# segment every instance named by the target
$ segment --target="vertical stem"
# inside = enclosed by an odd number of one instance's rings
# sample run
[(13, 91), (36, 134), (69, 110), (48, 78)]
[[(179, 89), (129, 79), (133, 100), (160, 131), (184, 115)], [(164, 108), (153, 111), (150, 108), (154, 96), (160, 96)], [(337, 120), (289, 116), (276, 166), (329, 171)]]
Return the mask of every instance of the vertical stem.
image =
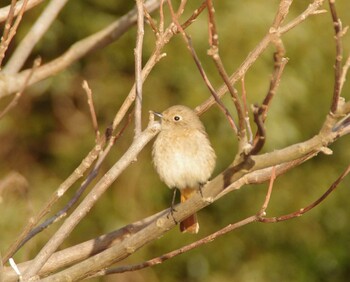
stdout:
[(136, 46), (134, 50), (135, 58), (135, 79), (136, 89), (135, 112), (135, 138), (137, 138), (141, 132), (142, 128), (142, 76), (141, 72), (142, 68), (142, 49), (144, 33), (144, 19), (143, 0), (136, 0), (137, 10), (137, 33)]

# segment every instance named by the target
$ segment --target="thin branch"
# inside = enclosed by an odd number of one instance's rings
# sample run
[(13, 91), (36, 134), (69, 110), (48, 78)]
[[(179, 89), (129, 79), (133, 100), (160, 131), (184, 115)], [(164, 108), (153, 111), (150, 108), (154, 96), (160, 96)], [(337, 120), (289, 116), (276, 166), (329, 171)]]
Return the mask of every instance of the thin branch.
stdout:
[(238, 156), (246, 146), (247, 140), (245, 124), (245, 116), (238, 96), (237, 91), (231, 83), (219, 54), (219, 39), (218, 34), (216, 29), (215, 16), (214, 14), (215, 12), (213, 4), (211, 0), (207, 0), (207, 5), (209, 25), (209, 42), (210, 48), (208, 51), (208, 53), (212, 58), (218, 71), (226, 86), (233, 100), (236, 110), (238, 117), (238, 139), (239, 143), (238, 148)]
[(135, 80), (136, 88), (135, 111), (135, 138), (138, 137), (142, 130), (142, 83), (143, 85), (141, 69), (142, 71), (142, 51), (144, 32), (144, 15), (143, 0), (136, 0), (137, 12), (137, 31), (136, 46), (134, 50), (135, 60)]
[(6, 41), (7, 41), (14, 17), (15, 12), (15, 8), (17, 0), (11, 0), (11, 5), (10, 5), (8, 14), (6, 20), (2, 37), (1, 38), (1, 45), (0, 51), (1, 49), (1, 54), (0, 52), (2, 59), (4, 56), (4, 54), (7, 47), (3, 46)]
[(10, 8), (8, 21), (7, 21), (5, 29), (6, 35), (5, 33), (6, 36), (1, 38), (0, 51), (0, 67), (2, 64), (2, 62), (9, 45), (16, 33), (26, 8), (28, 0), (23, 0), (23, 4), (15, 21), (13, 25), (12, 24), (12, 19), (15, 11), (14, 10)]
[(166, 0), (168, 1), (169, 8), (172, 15), (173, 22), (174, 22), (178, 30), (182, 36), (186, 43), (186, 46), (189, 50), (203, 79), (211, 94), (214, 98), (219, 108), (225, 115), (228, 120), (231, 127), (236, 134), (237, 134), (238, 130), (233, 118), (228, 110), (219, 98), (215, 90), (206, 74), (196, 53), (194, 48), (193, 48), (191, 39), (186, 33), (178, 21), (177, 16), (176, 16), (170, 0)]
[(21, 41), (19, 45), (14, 52), (10, 58), (3, 71), (9, 74), (14, 74), (18, 72), (22, 67), (26, 61), (32, 51), (34, 47), (37, 43), (42, 37), (51, 25), (57, 16), (68, 0), (52, 0), (47, 6), (25, 37)]
[[(63, 70), (73, 63), (89, 53), (101, 48), (120, 38), (130, 27), (136, 23), (137, 19), (136, 12), (137, 14), (136, 7), (129, 12), (100, 31), (74, 43), (65, 53), (50, 62), (39, 67), (29, 83), (31, 85)], [(13, 76), (5, 76), (0, 82), (0, 98), (19, 91), (19, 85), (21, 85), (31, 70), (25, 70)], [(150, 13), (159, 7), (159, 0), (149, 0), (145, 2), (145, 6)]]
[(82, 177), (86, 170), (88, 169), (98, 156), (101, 149), (101, 145), (96, 145), (82, 161), (78, 167), (74, 171), (58, 188), (38, 214), (27, 224), (21, 233), (16, 240), (6, 252), (3, 258), (3, 262), (6, 262), (19, 248), (19, 246), (23, 245), (23, 240), (27, 241), (30, 239), (26, 239), (34, 226), (46, 215), (49, 213), (52, 207), (64, 194), (78, 179)]
[(346, 80), (346, 76), (350, 67), (350, 55), (349, 55), (344, 65), (342, 70), (342, 74), (340, 78), (340, 92), (342, 91), (344, 84)]
[(258, 211), (258, 215), (263, 216), (267, 215), (266, 214), (266, 210), (270, 201), (272, 192), (272, 187), (273, 189), (274, 182), (276, 178), (276, 167), (272, 167), (270, 180), (268, 190), (266, 195), (265, 200), (259, 212)]
[(259, 218), (259, 222), (268, 223), (273, 223), (288, 220), (297, 217), (299, 217), (314, 208), (322, 202), (335, 190), (345, 177), (349, 174), (350, 170), (350, 164), (338, 178), (337, 180), (332, 183), (332, 184), (322, 196), (312, 203), (306, 207), (302, 208), (295, 212), (285, 215), (277, 217), (268, 217), (270, 218), (263, 217)]
[(297, 211), (283, 216), (269, 218), (265, 217), (266, 211), (271, 197), (272, 189), (275, 178), (275, 168), (272, 169), (268, 191), (266, 195), (265, 200), (259, 212), (256, 214), (234, 224), (230, 224), (216, 232), (195, 242), (163, 255), (139, 264), (118, 267), (100, 271), (89, 277), (90, 278), (104, 275), (127, 272), (128, 271), (133, 271), (156, 265), (174, 257), (211, 242), (220, 237), (234, 230), (251, 223), (255, 222), (274, 223), (291, 219), (302, 215), (314, 208), (327, 198), (338, 186), (350, 171), (350, 164), (341, 175), (320, 198), (308, 206)]
[[(249, 69), (266, 49), (269, 45), (274, 40), (274, 36), (271, 35), (271, 28), (268, 32), (252, 51), (248, 55), (240, 66), (230, 77), (230, 83), (233, 85), (244, 76)], [(323, 10), (318, 10), (323, 4), (324, 0), (314, 0), (313, 3), (309, 4), (303, 13), (302, 13), (285, 25), (280, 27), (278, 31), (280, 35), (284, 34), (304, 21), (310, 16), (326, 12)], [(216, 101), (212, 96), (204, 102), (195, 109), (197, 113), (202, 113), (209, 109)], [(227, 86), (223, 85), (216, 91), (220, 99), (227, 91)], [(282, 10), (278, 10), (276, 18), (280, 17), (278, 15)], [(273, 32), (276, 30), (272, 30)]]
[(31, 69), (31, 71), (28, 75), (27, 79), (25, 80), (21, 90), (15, 94), (15, 95), (9, 104), (6, 106), (4, 110), (0, 112), (0, 119), (2, 119), (10, 110), (16, 106), (24, 91), (28, 85), (29, 82), (32, 76), (35, 71), (39, 66), (41, 62), (41, 58), (36, 58)]
[[(0, 23), (6, 20), (9, 14), (10, 14), (11, 6), (12, 5), (8, 5), (8, 6), (0, 8)], [(25, 12), (26, 11), (34, 7), (44, 1), (46, 0), (29, 0), (25, 8)], [(14, 16), (17, 16), (20, 12), (23, 6), (23, 2), (26, 0), (18, 0), (20, 1), (15, 1), (17, 2), (14, 8)]]
[(150, 119), (148, 127), (140, 134), (139, 138), (135, 139), (127, 151), (101, 179), (70, 216), (61, 226), (58, 230), (41, 250), (23, 275), (24, 280), (29, 279), (38, 273), (47, 260), (70, 234), (75, 227), (86, 215), (111, 184), (121, 173), (135, 158), (147, 143), (159, 132), (160, 124)]
[(277, 51), (274, 54), (274, 72), (270, 81), (270, 84), (268, 92), (263, 101), (260, 107), (254, 105), (253, 110), (254, 120), (257, 126), (257, 131), (254, 139), (252, 148), (249, 153), (253, 155), (257, 154), (263, 147), (266, 140), (265, 121), (267, 117), (267, 113), (270, 107), (271, 102), (274, 97), (279, 86), (282, 74), (287, 63), (288, 59), (283, 57), (284, 53), (284, 49), (281, 49), (281, 47), (277, 47)]
[(242, 90), (241, 98), (243, 106), (244, 112), (245, 122), (245, 126), (247, 130), (248, 142), (250, 144), (254, 143), (253, 142), (253, 135), (250, 123), (249, 113), (248, 109), (247, 100), (247, 94), (245, 84), (245, 77), (243, 76), (241, 80)]
[[(51, 225), (59, 221), (67, 216), (68, 212), (77, 202), (93, 180), (95, 179), (98, 173), (103, 162), (107, 156), (112, 147), (115, 143), (122, 135), (127, 127), (130, 123), (131, 119), (131, 114), (130, 114), (122, 129), (118, 132), (116, 136), (112, 136), (112, 139), (106, 136), (105, 139), (108, 140), (109, 138), (109, 142), (107, 146), (103, 151), (99, 153), (99, 157), (96, 162), (94, 167), (87, 177), (83, 182), (70, 201), (59, 211), (53, 216), (34, 228), (31, 227), (27, 232), (27, 234), (23, 240), (19, 242), (16, 248), (13, 252), (11, 256), (16, 252), (26, 243), (39, 233), (46, 229)], [(101, 148), (103, 147), (105, 140), (99, 139), (99, 143), (96, 144)]]
[(95, 133), (95, 142), (98, 143), (100, 139), (101, 134), (100, 133), (96, 115), (93, 99), (92, 94), (92, 92), (86, 80), (84, 80), (82, 84), (82, 86), (86, 93), (87, 97), (87, 101), (89, 106), (90, 114), (94, 131)]
[(343, 32), (341, 20), (338, 17), (335, 5), (335, 0), (328, 0), (332, 18), (335, 35), (335, 39), (336, 51), (334, 68), (335, 70), (334, 77), (335, 75), (334, 82), (334, 86), (332, 102), (330, 109), (331, 113), (335, 114), (337, 110), (338, 106), (341, 88), (342, 69), (343, 51), (342, 40)]
[(155, 35), (159, 34), (159, 32), (158, 27), (157, 27), (155, 22), (148, 11), (147, 10), (145, 6), (144, 5), (143, 3), (143, 7), (144, 15), (152, 29)]

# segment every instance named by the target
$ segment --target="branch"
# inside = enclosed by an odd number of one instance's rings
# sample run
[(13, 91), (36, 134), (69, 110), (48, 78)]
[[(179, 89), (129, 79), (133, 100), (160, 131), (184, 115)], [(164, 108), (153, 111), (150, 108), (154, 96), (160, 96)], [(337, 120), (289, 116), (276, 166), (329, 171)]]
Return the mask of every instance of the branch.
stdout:
[(23, 4), (15, 21), (12, 26), (12, 22), (14, 14), (14, 8), (13, 3), (14, 5), (14, 0), (12, 0), (12, 3), (10, 8), (8, 17), (6, 23), (4, 32), (4, 36), (1, 38), (0, 51), (0, 67), (2, 64), (2, 62), (9, 45), (16, 33), (23, 16), (28, 0), (23, 0)]
[[(118, 39), (133, 25), (137, 22), (137, 10), (135, 7), (134, 9), (102, 30), (75, 43), (63, 54), (59, 57), (48, 63), (41, 66), (33, 76), (28, 85), (30, 85), (47, 78), (65, 69), (73, 63), (91, 52), (104, 47), (109, 44)], [(10, 95), (15, 92), (19, 91), (20, 84), (22, 85), (30, 70), (25, 70), (15, 75), (5, 75), (0, 80), (0, 99), (5, 96)], [(149, 0), (144, 3), (149, 12), (153, 11), (159, 7), (159, 0)]]
[[(199, 192), (183, 203), (176, 205), (174, 215), (174, 219), (178, 222), (215, 201), (226, 194), (227, 190), (234, 190), (238, 189), (244, 185), (252, 183), (261, 183), (270, 179), (272, 171), (272, 167), (276, 165), (276, 175), (283, 173), (320, 152), (325, 151), (324, 147), (335, 141), (338, 135), (329, 131), (324, 131), (322, 136), (316, 136), (302, 143), (296, 144), (283, 149), (257, 156), (253, 156), (238, 165), (232, 165), (202, 188), (203, 196)], [(158, 238), (176, 225), (173, 218), (167, 217), (168, 211), (164, 211), (162, 215), (138, 232), (126, 238), (118, 244), (82, 262), (49, 277), (45, 281), (50, 281), (50, 279), (61, 279), (58, 277), (70, 277), (70, 279), (82, 279), (106, 267), (127, 257), (146, 244)], [(326, 122), (332, 124), (336, 121), (329, 117)]]
[(335, 4), (335, 0), (328, 0), (329, 3), (333, 24), (335, 34), (336, 52), (334, 68), (335, 74), (333, 95), (331, 107), (330, 109), (331, 113), (335, 114), (337, 110), (341, 91), (342, 77), (342, 69), (343, 49), (342, 42), (343, 30), (341, 22), (337, 14)]
[(277, 217), (273, 217), (267, 218), (263, 217), (259, 218), (259, 222), (268, 223), (273, 223), (288, 220), (297, 217), (299, 217), (314, 208), (327, 198), (338, 186), (347, 175), (349, 174), (350, 170), (350, 164), (339, 177), (336, 181), (332, 183), (332, 184), (324, 194), (314, 202), (307, 206), (307, 207), (299, 209), (298, 211), (285, 215)]
[(48, 259), (69, 235), (77, 224), (85, 217), (92, 207), (103, 194), (111, 184), (120, 174), (136, 157), (146, 144), (157, 134), (160, 129), (160, 124), (153, 121), (153, 115), (148, 126), (140, 135), (138, 139), (133, 141), (133, 142), (127, 151), (101, 179), (70, 216), (61, 226), (58, 230), (41, 250), (23, 275), (23, 279), (25, 280), (36, 275)]
[(210, 48), (208, 51), (208, 55), (211, 56), (220, 75), (230, 93), (234, 103), (238, 117), (238, 132), (237, 132), (239, 144), (238, 147), (238, 155), (241, 155), (241, 153), (245, 147), (247, 142), (246, 130), (245, 123), (245, 115), (240, 101), (236, 90), (231, 83), (224, 67), (223, 63), (219, 54), (219, 37), (216, 28), (215, 18), (214, 14), (215, 12), (214, 7), (211, 0), (207, 0), (207, 4), (209, 25), (209, 42)]
[[(269, 45), (275, 39), (274, 33), (277, 31), (274, 29), (270, 29), (268, 33), (264, 37), (258, 44), (252, 52), (250, 52), (244, 61), (240, 66), (230, 77), (230, 83), (233, 85), (244, 76), (249, 69), (266, 49)], [(285, 25), (280, 27), (278, 30), (279, 34), (281, 35), (287, 32), (304, 21), (310, 16), (322, 13), (325, 11), (323, 10), (318, 10), (321, 5), (323, 5), (324, 0), (314, 0), (313, 3), (309, 4), (305, 11)], [(213, 105), (216, 101), (212, 98), (210, 98), (204, 102), (200, 105), (195, 108), (196, 112), (200, 113), (204, 112)], [(220, 98), (227, 92), (227, 88), (225, 84), (216, 91)], [(280, 18), (279, 13), (284, 10), (279, 9), (275, 18)]]
[(136, 46), (134, 50), (135, 60), (135, 79), (136, 89), (135, 112), (135, 138), (139, 138), (138, 137), (142, 130), (142, 72), (141, 74), (142, 66), (142, 49), (144, 33), (144, 13), (143, 0), (136, 0), (137, 10), (137, 33)]
[[(11, 9), (11, 5), (8, 5), (8, 6), (1, 8), (0, 9), (0, 23), (6, 20), (9, 14)], [(25, 12), (26, 11), (34, 7), (44, 1), (45, 0), (28, 0), (28, 2), (25, 8)], [(14, 8), (14, 16), (17, 16), (20, 12), (21, 9), (23, 5), (24, 0), (20, 0), (19, 2), (18, 0)]]
[(15, 95), (11, 101), (5, 108), (4, 110), (0, 112), (0, 119), (1, 119), (13, 108), (17, 105), (18, 101), (22, 95), (27, 86), (30, 79), (37, 68), (40, 64), (41, 62), (41, 58), (37, 58), (34, 62), (33, 66), (30, 73), (28, 75), (27, 79), (25, 80), (21, 90), (15, 94)]
[[(219, 108), (225, 115), (231, 127), (236, 134), (238, 133), (238, 130), (233, 118), (228, 110), (225, 105), (221, 102), (205, 71), (203, 68), (201, 63), (192, 44), (191, 38), (188, 36), (184, 30), (183, 26), (178, 22), (178, 17), (175, 13), (170, 0), (166, 1), (168, 2), (169, 7), (172, 17), (172, 19), (183, 38), (186, 43), (186, 46), (190, 52), (191, 55), (202, 77), (212, 96), (217, 104)], [(204, 2), (202, 6), (204, 10)]]
[(47, 6), (25, 37), (21, 41), (19, 45), (10, 58), (7, 64), (4, 69), (4, 72), (8, 74), (14, 74), (18, 72), (22, 67), (36, 44), (42, 37), (48, 29), (68, 0), (52, 0)]

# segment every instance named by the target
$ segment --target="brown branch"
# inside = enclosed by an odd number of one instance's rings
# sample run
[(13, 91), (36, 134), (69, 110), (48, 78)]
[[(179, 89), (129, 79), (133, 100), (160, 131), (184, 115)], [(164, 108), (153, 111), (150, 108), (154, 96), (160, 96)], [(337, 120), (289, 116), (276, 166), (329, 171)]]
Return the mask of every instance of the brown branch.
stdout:
[(86, 80), (84, 80), (82, 84), (82, 86), (85, 91), (87, 96), (87, 100), (90, 112), (90, 114), (94, 131), (95, 133), (95, 142), (98, 143), (100, 139), (101, 134), (100, 133), (96, 114), (93, 100), (92, 96), (92, 92)]
[(135, 110), (135, 138), (138, 138), (139, 134), (141, 134), (142, 128), (142, 72), (141, 74), (142, 66), (142, 51), (144, 32), (144, 11), (143, 0), (136, 0), (137, 12), (137, 29), (136, 46), (134, 50), (135, 60), (135, 83), (136, 87)]
[(68, 0), (52, 0), (45, 8), (43, 12), (40, 16), (27, 34), (23, 39), (10, 58), (4, 69), (7, 74), (14, 74), (18, 72), (22, 67), (36, 44), (42, 37), (48, 29), (55, 19)]
[(238, 96), (237, 91), (233, 86), (230, 81), (219, 54), (219, 39), (218, 34), (216, 30), (215, 16), (214, 15), (215, 11), (211, 0), (207, 0), (207, 4), (209, 27), (209, 42), (210, 48), (208, 51), (208, 55), (211, 56), (219, 73), (225, 84), (233, 100), (236, 110), (238, 117), (238, 131), (237, 133), (239, 142), (238, 155), (242, 152), (247, 142), (246, 130), (245, 125), (245, 117), (244, 112), (242, 109), (241, 103)]
[[(264, 37), (252, 51), (248, 55), (240, 66), (230, 77), (230, 83), (233, 85), (244, 76), (249, 69), (266, 49), (275, 38), (274, 32), (275, 34), (276, 30), (274, 29), (270, 29)], [(313, 3), (309, 4), (303, 13), (302, 13), (288, 23), (278, 29), (279, 34), (281, 35), (287, 32), (303, 22), (309, 17), (314, 15), (326, 12), (323, 10), (318, 10), (323, 4), (324, 0), (314, 0)], [(200, 113), (204, 112), (212, 106), (216, 101), (211, 97), (204, 102), (200, 105), (195, 108), (196, 112)], [(223, 84), (217, 91), (219, 99), (227, 92), (227, 86)], [(286, 10), (279, 9), (277, 13), (275, 18), (280, 18), (279, 13)]]
[(342, 91), (344, 84), (346, 80), (346, 76), (350, 67), (350, 55), (349, 55), (344, 65), (342, 70), (342, 74), (340, 78), (340, 92)]
[(314, 208), (327, 198), (338, 186), (350, 171), (350, 164), (340, 176), (321, 197), (311, 204), (295, 212), (285, 215), (277, 217), (271, 217), (269, 218), (265, 217), (267, 208), (271, 197), (272, 189), (275, 178), (276, 177), (274, 168), (272, 168), (269, 186), (263, 205), (258, 213), (234, 224), (230, 224), (216, 232), (197, 241), (173, 251), (139, 264), (118, 267), (100, 271), (89, 277), (90, 278), (104, 275), (120, 273), (138, 270), (159, 264), (174, 257), (211, 242), (220, 237), (234, 230), (246, 225), (254, 222), (275, 223), (291, 219), (297, 217), (299, 217)]
[[(118, 132), (116, 136), (112, 136), (111, 138), (106, 137), (107, 141), (109, 138), (109, 142), (105, 149), (99, 153), (99, 156), (92, 171), (88, 175), (74, 195), (72, 199), (59, 211), (54, 215), (46, 220), (35, 228), (33, 228), (33, 223), (27, 231), (26, 237), (22, 237), (22, 241), (18, 243), (15, 249), (13, 249), (11, 256), (21, 248), (21, 247), (35, 236), (47, 228), (51, 225), (57, 222), (66, 217), (70, 209), (74, 206), (91, 183), (97, 176), (101, 166), (115, 142), (121, 137), (127, 127), (130, 123), (131, 119), (131, 114), (130, 114), (122, 129)], [(96, 146), (103, 147), (105, 140), (100, 139)]]
[[(33, 76), (29, 83), (31, 85), (63, 70), (76, 61), (80, 59), (89, 53), (101, 48), (102, 48), (118, 39), (132, 26), (136, 23), (137, 19), (136, 12), (137, 14), (136, 7), (134, 9), (102, 30), (79, 41), (73, 44), (64, 54), (48, 63), (41, 66)], [(22, 85), (30, 70), (25, 70), (13, 76), (5, 76), (0, 82), (0, 98), (11, 94), (20, 90), (18, 85)], [(145, 6), (150, 13), (159, 7), (159, 0), (149, 0), (145, 2)]]
[(270, 84), (268, 92), (263, 101), (260, 107), (254, 105), (253, 110), (254, 120), (257, 126), (257, 131), (254, 139), (252, 148), (250, 154), (254, 155), (260, 152), (263, 147), (266, 140), (266, 133), (264, 124), (267, 117), (267, 113), (270, 107), (271, 102), (274, 97), (279, 86), (282, 74), (287, 63), (288, 59), (283, 57), (284, 53), (284, 48), (278, 47), (277, 46), (277, 50), (274, 54), (274, 72), (270, 81)]
[(5, 37), (1, 37), (0, 52), (0, 66), (1, 66), (6, 52), (10, 43), (15, 35), (21, 21), (27, 5), (28, 0), (24, 0), (21, 8), (15, 21), (12, 26), (12, 20), (15, 12), (14, 10), (10, 8), (8, 20), (6, 23), (5, 32)]
[[(40, 275), (45, 276), (48, 274), (88, 258), (95, 254), (103, 251), (113, 245), (120, 243), (124, 238), (136, 233), (162, 214), (167, 211), (163, 211), (136, 222), (127, 225), (119, 229), (79, 244), (59, 251), (52, 255), (45, 264), (39, 273)], [(4, 281), (17, 281), (16, 275), (10, 267), (5, 267), (4, 272)], [(33, 261), (26, 261), (18, 264), (21, 274), (25, 271), (31, 263)]]
[(343, 50), (342, 41), (343, 31), (341, 22), (337, 14), (335, 4), (335, 0), (328, 0), (332, 18), (335, 35), (335, 39), (336, 51), (334, 68), (335, 74), (333, 95), (331, 107), (330, 109), (331, 113), (335, 114), (337, 110), (341, 91), (342, 66), (343, 54)]
[[(12, 10), (12, 4), (5, 7), (0, 8), (0, 23), (7, 20), (8, 15), (10, 14), (10, 10)], [(28, 0), (25, 10), (26, 11), (34, 7), (44, 1), (45, 0)], [(23, 6), (23, 2), (26, 0), (21, 0), (17, 1), (14, 2), (17, 2), (14, 8), (14, 12), (13, 15), (16, 16), (20, 13)]]
[(247, 132), (248, 139), (248, 143), (251, 145), (253, 142), (253, 135), (250, 123), (249, 113), (248, 109), (247, 100), (247, 94), (245, 84), (245, 77), (243, 76), (241, 80), (242, 90), (241, 98), (243, 106), (245, 121), (245, 125)]
[(93, 162), (97, 157), (101, 149), (102, 146), (96, 145), (82, 161), (78, 167), (74, 171), (58, 188), (38, 214), (27, 224), (20, 235), (5, 254), (3, 258), (3, 262), (6, 262), (18, 249), (18, 247), (31, 230), (45, 215), (49, 213), (52, 207), (77, 180), (82, 177), (85, 171), (90, 167)]
[(41, 58), (37, 58), (34, 62), (31, 71), (28, 75), (28, 76), (24, 82), (24, 83), (21, 90), (15, 94), (15, 95), (11, 101), (5, 108), (4, 110), (0, 112), (0, 119), (2, 119), (10, 110), (16, 106), (19, 100), (23, 94), (31, 78), (35, 71), (39, 66), (41, 62)]
[(219, 98), (206, 73), (202, 66), (200, 61), (196, 53), (194, 48), (193, 48), (191, 39), (184, 30), (178, 21), (178, 19), (175, 13), (170, 0), (167, 0), (172, 17), (172, 19), (176, 26), (179, 32), (182, 36), (191, 55), (203, 79), (211, 94), (214, 98), (219, 108), (225, 115), (231, 127), (236, 134), (237, 134), (238, 130), (233, 118), (228, 110)]
[(295, 212), (285, 215), (277, 217), (268, 217), (270, 218), (263, 217), (259, 218), (259, 221), (265, 223), (273, 223), (288, 220), (297, 217), (299, 217), (314, 208), (322, 202), (335, 190), (345, 177), (349, 174), (350, 170), (350, 164), (338, 178), (337, 180), (332, 183), (332, 184), (322, 196), (312, 203), (306, 207), (302, 208)]
[[(173, 215), (176, 221), (180, 221), (226, 194), (226, 190), (231, 189), (237, 189), (242, 186), (250, 183), (259, 183), (269, 180), (271, 177), (272, 166), (276, 166), (276, 176), (294, 167), (288, 163), (298, 159), (307, 160), (312, 156), (314, 156), (330, 142), (334, 142), (336, 135), (328, 132), (329, 136), (315, 137), (302, 143), (293, 145), (284, 149), (278, 150), (265, 154), (257, 156), (251, 156), (251, 162), (246, 161), (239, 165), (231, 166), (204, 186), (202, 190), (203, 196), (199, 193), (194, 195), (185, 202), (176, 206), (176, 211)], [(58, 277), (70, 277), (70, 279), (82, 279), (110, 265), (127, 257), (146, 244), (154, 240), (175, 226), (174, 220), (166, 215), (166, 213), (135, 234), (124, 239), (121, 243), (110, 248), (82, 262), (49, 277), (45, 281), (50, 281), (50, 279), (61, 279)], [(331, 120), (327, 120), (327, 123), (334, 122)], [(301, 164), (299, 160), (295, 163)], [(90, 269), (88, 272), (82, 270)]]
[(160, 128), (160, 124), (150, 119), (148, 127), (140, 134), (139, 138), (135, 139), (127, 151), (101, 179), (70, 216), (61, 226), (58, 230), (41, 250), (23, 275), (24, 280), (36, 275), (48, 259), (69, 235), (75, 227), (86, 215), (111, 184), (120, 174), (135, 158), (143, 148), (158, 132)]

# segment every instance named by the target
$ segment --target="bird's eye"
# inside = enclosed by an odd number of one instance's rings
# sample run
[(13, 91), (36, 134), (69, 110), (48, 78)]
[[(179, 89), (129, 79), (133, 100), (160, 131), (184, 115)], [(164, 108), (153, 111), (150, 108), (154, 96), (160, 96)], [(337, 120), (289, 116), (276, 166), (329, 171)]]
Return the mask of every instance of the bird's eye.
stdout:
[(174, 121), (178, 121), (182, 118), (180, 116), (176, 115), (173, 117)]

